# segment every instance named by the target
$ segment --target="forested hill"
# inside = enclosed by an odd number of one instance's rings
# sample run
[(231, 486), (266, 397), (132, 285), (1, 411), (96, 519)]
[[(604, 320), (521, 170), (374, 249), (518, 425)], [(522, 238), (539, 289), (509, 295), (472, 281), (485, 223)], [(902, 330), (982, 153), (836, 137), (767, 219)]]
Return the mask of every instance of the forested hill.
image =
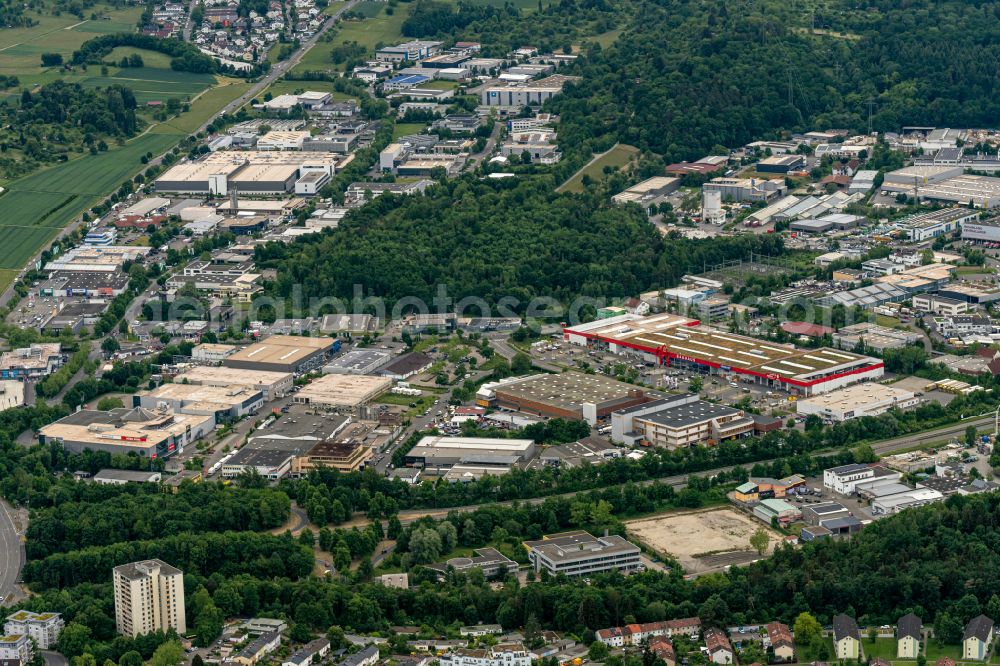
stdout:
[(278, 297), (289, 297), (295, 285), (301, 285), (304, 297), (352, 297), (354, 285), (363, 285), (366, 295), (383, 297), (392, 302), (408, 296), (430, 301), (437, 293), (437, 285), (444, 285), (450, 297), (480, 296), (492, 306), (505, 296), (519, 301), (508, 305), (517, 313), (536, 295), (554, 298), (566, 303), (577, 296), (622, 297), (667, 284), (675, 284), (684, 273), (726, 260), (748, 256), (750, 251), (780, 254), (781, 240), (773, 235), (720, 238), (710, 244), (682, 239), (664, 239), (637, 208), (609, 208), (595, 195), (556, 195), (551, 177), (534, 180), (501, 184), (467, 178), (429, 189), (425, 196), (381, 197), (348, 216), (335, 231), (311, 235), (291, 244), (271, 243), (256, 250), (259, 266), (278, 268), (278, 280), (272, 287)]
[(574, 138), (604, 137), (604, 147), (616, 140), (664, 155), (668, 161), (701, 157), (715, 144), (732, 148), (779, 131), (837, 127), (866, 131), (869, 99), (874, 102), (873, 128), (895, 132), (901, 125), (992, 126), (1000, 116), (1000, 101), (995, 94), (1000, 56), (1000, 5), (959, 0), (871, 1), (860, 3), (837, 0), (831, 3), (760, 1), (697, 2), (686, 0), (646, 0), (637, 7), (630, 25), (610, 49), (591, 48), (583, 68), (584, 81), (553, 104)]

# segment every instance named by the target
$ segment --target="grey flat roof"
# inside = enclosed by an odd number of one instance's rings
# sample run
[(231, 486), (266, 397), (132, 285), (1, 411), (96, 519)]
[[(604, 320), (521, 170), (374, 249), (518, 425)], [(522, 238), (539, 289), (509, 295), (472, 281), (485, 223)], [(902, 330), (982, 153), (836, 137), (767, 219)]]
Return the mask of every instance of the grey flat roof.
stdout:
[(642, 418), (665, 426), (677, 428), (703, 422), (707, 420), (727, 416), (733, 416), (739, 414), (739, 410), (724, 405), (720, 405), (699, 400), (693, 403), (677, 406), (666, 411), (648, 415)]
[(139, 471), (110, 469), (102, 469), (94, 475), (93, 480), (103, 479), (139, 482), (148, 482), (152, 478), (158, 476), (158, 472)]
[(577, 531), (552, 535), (543, 539), (534, 541), (525, 541), (524, 545), (530, 549), (538, 551), (553, 561), (569, 561), (592, 558), (597, 555), (618, 553), (639, 552), (639, 548), (618, 535), (611, 535), (604, 537), (595, 537), (587, 532)]
[(127, 578), (132, 579), (141, 579), (147, 576), (145, 572), (141, 571), (139, 567), (153, 568), (158, 566), (162, 574), (172, 575), (182, 573), (180, 570), (158, 559), (149, 559), (126, 564), (115, 567), (114, 571)]

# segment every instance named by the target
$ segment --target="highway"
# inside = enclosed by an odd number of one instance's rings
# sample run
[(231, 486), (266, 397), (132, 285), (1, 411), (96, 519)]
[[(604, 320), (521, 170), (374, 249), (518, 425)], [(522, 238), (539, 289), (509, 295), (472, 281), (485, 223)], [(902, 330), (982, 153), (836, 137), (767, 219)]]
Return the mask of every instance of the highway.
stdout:
[(0, 500), (0, 602), (6, 601), (11, 594), (15, 598), (21, 595), (17, 585), (25, 558), (24, 546), (12, 515), (14, 511), (5, 501)]

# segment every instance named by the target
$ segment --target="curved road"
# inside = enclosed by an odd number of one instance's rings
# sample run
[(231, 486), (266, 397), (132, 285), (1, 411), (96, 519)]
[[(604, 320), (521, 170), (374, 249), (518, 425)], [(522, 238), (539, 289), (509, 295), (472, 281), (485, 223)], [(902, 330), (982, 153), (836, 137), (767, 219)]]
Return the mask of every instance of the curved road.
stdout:
[(14, 510), (4, 501), (0, 500), (0, 602), (7, 600), (8, 596), (12, 595), (16, 598), (20, 594), (17, 585), (25, 558), (24, 545), (13, 518)]

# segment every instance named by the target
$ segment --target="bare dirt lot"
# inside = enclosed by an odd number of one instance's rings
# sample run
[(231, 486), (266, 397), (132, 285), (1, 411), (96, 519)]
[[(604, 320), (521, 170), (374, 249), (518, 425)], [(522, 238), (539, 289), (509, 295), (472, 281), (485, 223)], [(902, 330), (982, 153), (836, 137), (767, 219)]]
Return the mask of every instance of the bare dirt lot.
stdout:
[[(626, 522), (628, 534), (654, 550), (671, 556), (677, 560), (687, 573), (696, 573), (710, 570), (733, 564), (742, 564), (758, 558), (758, 554), (750, 545), (750, 537), (763, 524), (749, 516), (728, 508), (672, 514)], [(771, 540), (769, 552), (781, 541), (781, 536), (768, 529)]]

